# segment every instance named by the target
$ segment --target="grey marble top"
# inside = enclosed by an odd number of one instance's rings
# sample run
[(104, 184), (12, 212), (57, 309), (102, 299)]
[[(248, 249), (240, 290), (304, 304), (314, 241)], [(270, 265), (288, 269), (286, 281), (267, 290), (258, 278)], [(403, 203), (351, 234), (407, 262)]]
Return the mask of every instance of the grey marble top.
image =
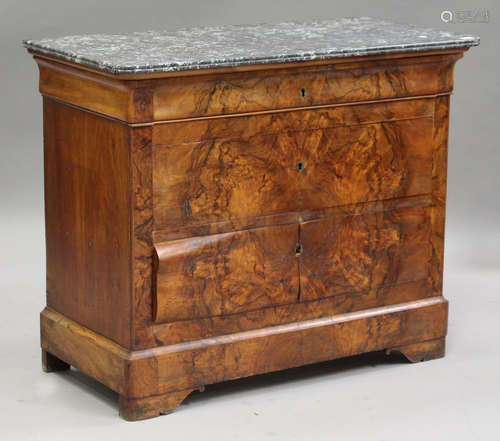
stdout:
[(273, 24), (243, 25), (232, 25), (175, 30), (171, 31), (161, 30), (120, 35), (91, 35), (69, 36), (59, 38), (23, 41), (24, 47), (113, 73), (142, 73), (176, 71), (255, 64), (312, 60), (341, 57), (475, 46), (479, 44), (479, 37), (419, 27), (366, 17), (303, 22), (289, 22)]

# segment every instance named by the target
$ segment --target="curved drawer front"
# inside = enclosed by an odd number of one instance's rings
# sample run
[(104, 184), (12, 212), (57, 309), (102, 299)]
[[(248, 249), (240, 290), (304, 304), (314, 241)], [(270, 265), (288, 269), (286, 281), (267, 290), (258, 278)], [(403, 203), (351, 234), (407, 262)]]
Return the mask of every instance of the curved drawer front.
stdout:
[(125, 81), (119, 77), (103, 76), (90, 70), (85, 70), (42, 57), (35, 57), (40, 69), (40, 92), (47, 96), (131, 123), (143, 123), (261, 112), (273, 112), (279, 110), (409, 97), (431, 96), (450, 93), (453, 86), (453, 65), (462, 54), (449, 54), (422, 56), (415, 53), (416, 57), (401, 54), (382, 60), (362, 60), (344, 59), (330, 60), (323, 66), (305, 66), (301, 62), (287, 68), (260, 68), (255, 71), (218, 73), (150, 79), (146, 81)]
[(412, 284), (428, 284), (431, 257), (430, 234), (430, 197), (418, 197), (400, 203), (400, 207), (392, 207), (394, 201), (352, 206), (344, 212), (324, 213), (320, 217), (284, 225), (276, 225), (155, 243), (157, 255), (156, 288), (156, 322), (167, 323), (244, 313), (268, 307), (274, 307), (340, 296), (354, 308), (364, 302), (357, 297), (369, 297), (378, 301), (397, 285), (405, 285), (411, 291)]
[(428, 95), (451, 92), (453, 81), (452, 68), (458, 57), (455, 53), (450, 55), (393, 59), (364, 62), (343, 60), (329, 65), (298, 69), (294, 68), (248, 72), (198, 76), (166, 79), (154, 85), (152, 92), (153, 96), (153, 119), (157, 121), (198, 117), (268, 111), (282, 109), (343, 103)]
[(154, 196), (154, 219), (156, 230), (179, 225), (197, 225), (233, 219), (242, 219), (278, 213), (320, 209), (342, 205), (430, 193), (431, 189), (433, 119), (425, 117), (419, 118), (328, 128), (260, 134), (243, 138), (228, 137), (205, 139), (198, 142), (180, 143), (154, 146), (153, 192)]
[(298, 241), (298, 225), (284, 225), (177, 240), (155, 244), (158, 259), (156, 277), (156, 321), (165, 322), (224, 315), (254, 310), (264, 307), (296, 302), (298, 298), (299, 282), (297, 263), (295, 252)]

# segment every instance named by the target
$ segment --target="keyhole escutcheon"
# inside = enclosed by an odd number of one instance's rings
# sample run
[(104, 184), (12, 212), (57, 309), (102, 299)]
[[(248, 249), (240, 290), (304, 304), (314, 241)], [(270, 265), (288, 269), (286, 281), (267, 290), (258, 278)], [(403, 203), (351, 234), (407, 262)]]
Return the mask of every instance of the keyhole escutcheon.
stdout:
[(305, 98), (307, 96), (307, 92), (305, 88), (301, 88), (300, 90), (300, 94), (302, 98)]
[(298, 162), (296, 166), (297, 171), (300, 172), (304, 170), (304, 163), (302, 162)]
[(303, 249), (302, 245), (301, 244), (297, 244), (296, 246), (295, 253), (296, 251), (296, 256), (298, 256), (302, 253)]

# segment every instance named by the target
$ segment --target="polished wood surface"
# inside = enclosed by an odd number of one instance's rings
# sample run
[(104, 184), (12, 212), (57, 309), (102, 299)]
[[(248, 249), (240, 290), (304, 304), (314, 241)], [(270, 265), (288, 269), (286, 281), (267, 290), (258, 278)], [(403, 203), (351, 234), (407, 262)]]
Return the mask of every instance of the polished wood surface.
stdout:
[[(218, 74), (191, 78), (174, 78), (166, 80), (154, 90), (154, 119), (159, 120), (249, 112), (336, 103), (354, 102), (372, 99), (393, 98), (403, 96), (417, 96), (447, 92), (451, 90), (452, 79), (451, 70), (445, 68), (455, 59), (453, 55), (441, 58), (432, 57), (422, 57), (418, 59), (398, 59), (388, 63), (384, 61), (376, 60), (365, 62), (351, 62), (311, 68), (291, 69), (232, 74), (228, 76)], [(434, 75), (435, 69), (443, 69), (443, 74), (438, 76)]]
[(130, 176), (131, 184), (131, 227), (130, 236), (132, 253), (131, 266), (132, 288), (131, 296), (132, 300), (131, 313), (131, 348), (145, 348), (152, 340), (151, 326), (153, 318), (153, 303), (154, 299), (152, 294), (155, 288), (153, 284), (153, 274), (154, 254), (152, 233), (153, 223), (152, 176), (152, 146), (151, 142), (152, 132), (150, 127), (143, 127), (130, 130), (130, 158), (131, 172)]
[(432, 291), (436, 294), (442, 294), (443, 274), (444, 242), (445, 226), (446, 202), (447, 163), (448, 149), (449, 111), (450, 100), (449, 95), (445, 97), (441, 97), (435, 101), (434, 125), (433, 174), (432, 189), (433, 203), (431, 211), (431, 228), (432, 232), (430, 240), (432, 248), (432, 260), (430, 268), (432, 273)]
[(445, 338), (440, 338), (416, 343), (386, 349), (387, 356), (393, 352), (399, 352), (405, 356), (410, 362), (419, 362), (444, 357), (445, 353)]
[[(318, 209), (341, 205), (429, 193), (432, 185), (432, 137), (433, 123), (431, 118), (347, 126), (317, 130), (290, 131), (240, 138), (232, 137), (209, 139), (197, 142), (155, 146), (153, 154), (154, 167), (153, 176), (154, 222), (157, 229), (180, 225), (201, 224), (230, 219), (249, 218), (274, 213)], [(184, 130), (179, 124), (178, 133)]]
[(416, 53), (402, 57), (398, 54), (375, 57), (324, 61), (311, 66), (293, 62), (288, 68), (281, 64), (247, 72), (232, 69), (228, 72), (202, 70), (196, 75), (166, 76), (160, 79), (151, 74), (144, 79), (125, 79), (121, 76), (106, 75), (102, 72), (84, 68), (73, 63), (57, 61), (45, 56), (35, 56), (40, 72), (40, 93), (121, 120), (137, 124), (197, 117), (218, 116), (268, 111), (275, 112), (285, 109), (358, 102), (368, 100), (391, 99), (451, 93), (453, 85), (453, 65), (462, 55), (462, 51), (441, 51), (428, 55)]
[(344, 104), (336, 104), (318, 108), (312, 106), (295, 109), (285, 109), (275, 112), (265, 112), (248, 115), (227, 115), (220, 117), (187, 118), (166, 123), (154, 123), (152, 127), (153, 145), (156, 147), (173, 145), (191, 142), (195, 143), (212, 139), (221, 139), (236, 138), (247, 139), (256, 135), (270, 135), (284, 132), (334, 128), (340, 126), (353, 126), (361, 123), (370, 124), (425, 117), (433, 118), (434, 114), (435, 95), (422, 97), (404, 97), (396, 99), (380, 100), (368, 100), (360, 102)]
[(301, 281), (301, 300), (308, 300), (344, 294), (355, 294), (384, 286), (417, 281), (428, 278), (429, 272), (430, 249), (429, 244), (429, 211), (427, 207), (382, 211), (363, 215), (343, 216), (312, 221), (300, 224), (300, 245), (303, 250), (299, 258), (299, 266)]
[[(405, 346), (432, 341), (441, 341), (446, 333), (448, 302), (441, 297), (433, 298), (344, 314), (323, 317), (318, 319), (265, 328), (140, 351), (126, 352), (119, 346), (49, 309), (45, 309), (41, 314), (42, 337), (42, 348), (90, 375), (120, 394), (120, 413), (125, 419), (137, 420), (168, 413), (174, 410), (191, 391), (198, 389), (203, 390), (204, 385), (357, 354), (370, 351), (383, 350), (405, 352)], [(436, 349), (435, 344), (410, 346), (408, 350), (409, 360), (416, 361), (443, 356)]]
[(129, 223), (130, 207), (129, 182), (129, 134), (126, 126), (91, 114), (48, 99), (44, 99), (45, 212), (47, 305), (124, 346), (130, 346), (130, 258)]
[(42, 362), (48, 372), (75, 366), (120, 394), (120, 414), (131, 421), (173, 411), (189, 393), (208, 384), (375, 350), (399, 351), (413, 362), (443, 356), (447, 323), (447, 302), (442, 296), (442, 284), (449, 99), (453, 86), (453, 67), (463, 50), (350, 58), (157, 75), (113, 75), (35, 53), (40, 70), (40, 90), (44, 97), (44, 122), (47, 259), (47, 307), (41, 314)]
[(157, 244), (158, 268), (156, 275), (156, 319), (163, 322), (224, 315), (253, 310), (269, 306), (296, 302), (299, 294), (299, 274), (297, 270), (296, 248), (299, 241), (299, 229), (297, 225), (283, 225), (266, 227), (173, 241)]

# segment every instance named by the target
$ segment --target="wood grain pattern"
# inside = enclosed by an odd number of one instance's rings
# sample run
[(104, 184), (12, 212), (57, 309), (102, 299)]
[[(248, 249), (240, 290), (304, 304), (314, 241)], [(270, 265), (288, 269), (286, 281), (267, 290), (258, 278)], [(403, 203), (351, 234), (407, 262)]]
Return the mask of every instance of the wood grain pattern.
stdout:
[(213, 139), (199, 142), (155, 147), (153, 154), (153, 188), (155, 229), (179, 225), (200, 224), (236, 218), (248, 218), (276, 213), (318, 209), (327, 207), (427, 193), (431, 190), (432, 168), (432, 120), (427, 118), (319, 130), (286, 132), (269, 135), (257, 135), (244, 139)]
[(303, 170), (297, 180), (299, 187), (297, 198), (303, 201), (303, 206), (312, 209), (423, 194), (429, 193), (431, 186), (432, 152), (432, 120), (428, 118), (335, 128), (310, 132), (290, 133), (299, 147), (299, 163), (303, 164)]
[(429, 272), (430, 249), (429, 244), (429, 210), (425, 207), (399, 209), (361, 215), (335, 217), (300, 224), (300, 243), (303, 249), (299, 258), (301, 283), (300, 300), (309, 300), (336, 295), (362, 292), (382, 286), (415, 281), (428, 278)]
[[(152, 353), (157, 355), (157, 369), (159, 380), (157, 391), (164, 393), (229, 380), (336, 358), (439, 338), (445, 336), (447, 319), (447, 302), (439, 297), (406, 304), (385, 307), (337, 316), (329, 316), (314, 320), (298, 323), (294, 323), (237, 334), (153, 349)], [(140, 369), (147, 359), (143, 359), (133, 368)]]
[(312, 210), (308, 209), (292, 212), (283, 212), (249, 218), (235, 219), (196, 225), (180, 225), (170, 226), (165, 229), (153, 230), (153, 234), (154, 242), (162, 242), (184, 238), (209, 235), (274, 225), (283, 225), (330, 217), (370, 213), (378, 211), (430, 205), (432, 204), (432, 195), (428, 194), (410, 196), (406, 197), (342, 205)]
[(430, 239), (432, 250), (431, 273), (432, 271), (432, 292), (436, 295), (442, 295), (443, 275), (444, 243), (445, 227), (446, 201), (447, 162), (448, 148), (449, 112), (449, 97), (443, 97), (435, 100), (434, 132), (433, 169), (432, 189), (433, 203), (431, 211), (431, 225), (432, 233)]
[[(326, 217), (289, 225), (276, 226), (183, 239), (160, 243), (156, 246), (159, 259), (156, 298), (156, 320), (163, 323), (243, 312), (265, 306), (290, 303), (296, 300), (299, 292), (298, 281), (300, 277), (300, 301), (307, 301), (339, 295), (346, 297), (378, 291), (380, 287), (429, 279), (430, 243), (429, 205), (416, 205), (408, 208), (388, 209), (392, 204), (379, 204), (375, 211), (347, 215), (346, 211), (331, 217)], [(269, 292), (274, 293), (275, 301), (270, 301)], [(297, 244), (302, 250), (297, 254)]]
[[(140, 419), (172, 411), (191, 390), (200, 389), (206, 384), (228, 380), (356, 354), (369, 351), (399, 348), (421, 342), (439, 339), (446, 335), (447, 303), (441, 296), (358, 312), (324, 317), (318, 319), (233, 334), (141, 351), (126, 351), (109, 340), (49, 309), (45, 309), (41, 314), (42, 336), (42, 347), (66, 362), (80, 369), (120, 394), (120, 410), (127, 419)], [(429, 355), (420, 346), (419, 357), (430, 358), (436, 353), (434, 348), (429, 348)]]
[(283, 225), (186, 239), (156, 244), (158, 259), (156, 302), (156, 320), (165, 322), (232, 314), (282, 304), (296, 302), (299, 291), (299, 276), (295, 250), (299, 239), (297, 225)]
[(289, 150), (285, 138), (271, 135), (272, 136), (256, 136), (246, 140), (211, 140), (198, 143), (184, 144), (154, 149), (153, 189), (155, 229), (172, 225), (181, 225), (197, 223), (206, 223), (224, 219), (249, 217), (281, 211), (289, 211), (297, 197), (296, 164), (294, 152)]
[[(157, 85), (154, 98), (154, 120), (164, 120), (203, 116), (233, 114), (264, 110), (358, 101), (406, 96), (416, 96), (450, 92), (452, 87), (452, 67), (458, 57), (455, 55), (436, 56), (401, 59), (395, 59), (390, 63), (380, 60), (338, 63), (320, 67), (295, 69), (291, 68), (279, 70), (210, 75), (185, 78), (168, 78)], [(304, 87), (307, 96), (302, 96), (301, 91)]]
[(393, 348), (389, 348), (386, 350), (387, 356), (393, 352), (399, 352), (405, 356), (411, 363), (420, 362), (444, 357), (445, 353), (445, 337), (406, 345)]
[[(225, 73), (219, 70), (215, 73), (207, 70), (198, 76), (186, 71), (179, 77), (164, 75), (165, 78), (154, 78), (155, 75), (130, 77), (106, 74), (77, 64), (35, 54), (35, 59), (40, 67), (40, 93), (130, 123), (141, 124), (179, 119), (264, 111), (273, 111), (300, 107), (413, 96), (432, 95), (451, 92), (453, 81), (453, 64), (462, 56), (460, 51), (439, 51), (429, 55), (416, 53), (405, 57), (395, 54), (376, 58), (370, 57), (351, 59), (323, 60), (319, 63), (296, 63), (286, 67), (282, 64), (260, 66), (260, 70), (244, 71), (233, 69)], [(307, 90), (305, 98), (300, 92), (303, 87)], [(142, 101), (145, 91), (148, 97), (146, 101)], [(142, 107), (136, 107), (140, 100)]]
[(128, 351), (113, 341), (83, 326), (50, 308), (46, 307), (40, 314), (41, 344), (42, 350), (49, 353), (70, 365), (75, 367), (120, 394), (127, 394), (127, 373), (124, 361), (128, 356)]
[(335, 296), (277, 306), (267, 307), (261, 309), (228, 315), (179, 321), (167, 323), (156, 323), (152, 329), (154, 341), (150, 346), (160, 347), (199, 339), (258, 329), (264, 327), (305, 321), (326, 316), (365, 310), (386, 305), (393, 305), (430, 297), (432, 293), (427, 279), (413, 282), (382, 286), (364, 292), (340, 294)]
[(126, 419), (137, 420), (173, 411), (190, 392), (209, 384), (375, 350), (400, 351), (412, 362), (443, 356), (447, 322), (447, 302), (442, 296), (442, 284), (449, 100), (453, 85), (453, 66), (465, 50), (451, 50), (338, 59), (144, 75), (114, 75), (35, 53), (40, 70), (40, 90), (44, 97), (45, 173), (47, 264), (47, 307), (41, 314), (42, 362), (48, 372), (73, 366), (118, 392), (120, 413)]
[(119, 402), (119, 413), (122, 418), (128, 421), (136, 421), (154, 417), (161, 415), (166, 415), (174, 411), (190, 393), (196, 390), (191, 388), (190, 389), (146, 397), (136, 398), (127, 398), (126, 396), (120, 395)]
[(47, 305), (84, 325), (125, 346), (130, 345), (130, 255), (129, 226), (130, 197), (128, 193), (129, 183), (129, 150), (128, 128), (120, 123), (113, 122), (48, 99), (44, 99), (45, 179), (45, 201)]
[(404, 97), (399, 100), (379, 100), (368, 103), (350, 103), (322, 108), (310, 109), (292, 110), (246, 116), (236, 115), (227, 115), (222, 118), (208, 118), (160, 124), (155, 124), (152, 128), (153, 146), (169, 146), (191, 142), (199, 142), (214, 139), (246, 139), (256, 135), (268, 135), (283, 132), (333, 128), (340, 126), (349, 126), (361, 124), (377, 123), (434, 116), (435, 97), (414, 98), (410, 97)]
[[(196, 339), (206, 336), (214, 336), (254, 329), (259, 327), (305, 320), (329, 314), (337, 314), (428, 297), (432, 295), (430, 276), (415, 282), (378, 286), (360, 291), (349, 292), (328, 298), (323, 298), (292, 304), (269, 307), (258, 310), (201, 319), (184, 320), (179, 322), (156, 324), (153, 328), (154, 340), (153, 345), (158, 346)], [(397, 199), (345, 206), (322, 210), (301, 212), (291, 215), (265, 217), (249, 225), (233, 223), (209, 224), (200, 228), (191, 229), (155, 236), (164, 237), (167, 242), (182, 238), (222, 234), (234, 231), (282, 225), (287, 225), (335, 219), (341, 219), (353, 217), (384, 217), (384, 212), (407, 213), (427, 213), (432, 205), (432, 198), (428, 196)], [(417, 268), (428, 263), (430, 248), (427, 242), (419, 252), (427, 252), (427, 260), (408, 262), (410, 269), (412, 264)], [(423, 232), (431, 227), (425, 223), (420, 226), (421, 232), (417, 231), (417, 237), (422, 237)], [(376, 244), (376, 234), (371, 241)], [(169, 291), (165, 289), (165, 296)]]
[(123, 120), (135, 121), (132, 111), (133, 93), (132, 84), (114, 80), (53, 61), (47, 60), (43, 58), (35, 57), (39, 68), (39, 90), (45, 96), (53, 98), (106, 115)]
[(131, 129), (130, 136), (131, 142), (130, 151), (131, 177), (131, 271), (133, 281), (132, 285), (131, 332), (131, 348), (142, 347), (152, 341), (150, 328), (153, 317), (153, 300), (152, 296), (153, 284), (153, 264), (154, 252), (152, 236), (153, 220), (152, 177), (152, 160), (151, 127), (144, 127)]

